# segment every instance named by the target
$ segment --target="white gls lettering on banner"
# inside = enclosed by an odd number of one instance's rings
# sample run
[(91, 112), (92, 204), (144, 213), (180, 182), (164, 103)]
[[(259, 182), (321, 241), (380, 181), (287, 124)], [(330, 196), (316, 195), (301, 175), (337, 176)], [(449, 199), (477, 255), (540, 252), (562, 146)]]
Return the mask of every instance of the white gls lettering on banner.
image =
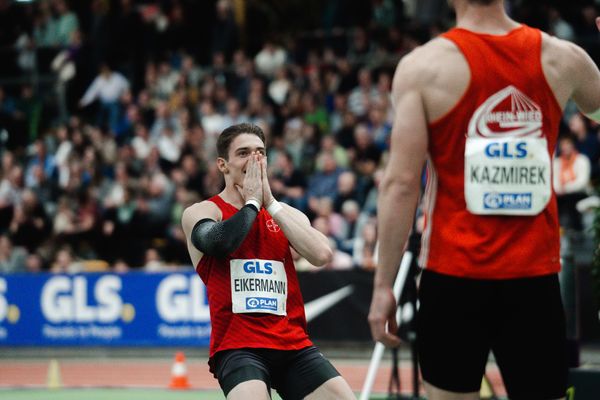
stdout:
[(6, 280), (2, 278), (0, 278), (0, 323), (3, 322), (7, 315), (8, 311), (8, 303), (6, 299), (5, 294), (7, 290), (7, 287)]
[(209, 308), (206, 302), (205, 288), (198, 276), (189, 276), (178, 274), (167, 276), (162, 280), (158, 287), (156, 297), (156, 304), (158, 312), (161, 318), (168, 322), (192, 322), (208, 321), (210, 318)]
[[(67, 276), (59, 276), (49, 279), (43, 287), (41, 297), (41, 306), (44, 317), (49, 321), (55, 323), (73, 322), (84, 323), (92, 322), (109, 323), (116, 321), (121, 315), (123, 307), (123, 302), (119, 292), (122, 286), (121, 280), (118, 276), (108, 275), (99, 278), (91, 288), (86, 277), (80, 276), (71, 277)], [(93, 296), (97, 305), (88, 305), (88, 291), (93, 291)]]

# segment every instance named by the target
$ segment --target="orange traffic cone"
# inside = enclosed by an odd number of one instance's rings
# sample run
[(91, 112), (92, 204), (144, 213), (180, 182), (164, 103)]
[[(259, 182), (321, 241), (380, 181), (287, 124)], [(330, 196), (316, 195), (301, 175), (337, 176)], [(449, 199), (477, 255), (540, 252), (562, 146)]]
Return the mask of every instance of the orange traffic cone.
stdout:
[(177, 352), (175, 355), (175, 359), (174, 363), (172, 367), (171, 374), (172, 375), (170, 385), (169, 383), (169, 388), (174, 389), (188, 389), (191, 387), (188, 381), (187, 372), (187, 368), (185, 362), (185, 356), (183, 352)]

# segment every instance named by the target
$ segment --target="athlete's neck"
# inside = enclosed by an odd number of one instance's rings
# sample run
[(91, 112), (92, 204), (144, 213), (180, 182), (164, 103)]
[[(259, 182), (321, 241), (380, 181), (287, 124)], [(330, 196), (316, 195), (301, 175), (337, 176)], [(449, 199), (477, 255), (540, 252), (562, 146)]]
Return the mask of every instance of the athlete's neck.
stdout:
[(503, 35), (520, 26), (520, 24), (510, 18), (506, 13), (503, 7), (503, 2), (496, 2), (486, 6), (472, 4), (465, 1), (455, 3), (455, 8), (457, 19), (457, 27), (462, 28), (477, 33), (481, 33), (495, 35)]
[(225, 188), (219, 195), (224, 201), (230, 204), (239, 209), (244, 206), (245, 202), (244, 202), (243, 198), (237, 189), (233, 184), (229, 185), (227, 183)]

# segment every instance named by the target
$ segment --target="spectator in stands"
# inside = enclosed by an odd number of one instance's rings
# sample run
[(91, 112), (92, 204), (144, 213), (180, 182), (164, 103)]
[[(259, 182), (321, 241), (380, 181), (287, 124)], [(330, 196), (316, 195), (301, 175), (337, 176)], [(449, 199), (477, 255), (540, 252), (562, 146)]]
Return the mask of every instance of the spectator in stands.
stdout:
[(99, 74), (94, 80), (88, 88), (79, 103), (81, 108), (87, 106), (97, 99), (100, 99), (100, 109), (97, 118), (97, 123), (101, 126), (107, 125), (113, 130), (117, 129), (120, 111), (119, 100), (122, 94), (129, 89), (129, 82), (123, 75), (118, 72), (112, 70), (109, 63), (105, 62), (101, 65)]
[(175, 70), (171, 67), (170, 63), (166, 61), (159, 62), (159, 65), (157, 74), (156, 89), (156, 94), (160, 99), (167, 100), (175, 90), (177, 83), (179, 82), (180, 76), (179, 72)]
[(356, 116), (361, 117), (365, 116), (372, 102), (378, 98), (378, 90), (372, 83), (371, 71), (366, 68), (361, 68), (358, 72), (358, 86), (353, 89), (350, 94), (348, 100), (348, 104), (349, 110), (353, 112)]
[(54, 10), (57, 16), (55, 21), (56, 37), (56, 45), (65, 47), (70, 44), (74, 33), (79, 29), (79, 23), (77, 15), (70, 10), (66, 0), (56, 0), (53, 2)]
[(343, 114), (342, 125), (340, 129), (335, 133), (336, 141), (343, 147), (348, 150), (351, 150), (355, 145), (354, 134), (354, 130), (358, 122), (358, 119), (356, 115), (350, 111), (345, 111)]
[(378, 168), (375, 172), (373, 176), (373, 186), (367, 193), (365, 201), (362, 208), (362, 213), (369, 215), (375, 215), (377, 208), (377, 202), (379, 189), (379, 185), (383, 177), (384, 171), (382, 168)]
[(558, 146), (559, 150), (559, 156), (554, 158), (553, 167), (553, 184), (557, 197), (559, 212), (562, 227), (571, 228), (579, 232), (582, 228), (581, 217), (579, 213), (576, 209), (577, 202), (587, 197), (586, 191), (590, 181), (590, 161), (585, 155), (581, 154), (576, 150), (574, 137), (570, 135), (560, 137)]
[(25, 260), (24, 266), (26, 271), (30, 273), (38, 273), (45, 269), (45, 262), (43, 258), (38, 254), (34, 253), (32, 254), (28, 254)]
[(66, 196), (61, 196), (58, 201), (57, 208), (54, 216), (53, 225), (53, 233), (56, 235), (66, 234), (74, 232), (75, 228), (75, 211), (72, 204), (71, 199)]
[(342, 93), (335, 93), (333, 97), (333, 110), (330, 110), (329, 115), (329, 124), (331, 131), (331, 133), (337, 136), (338, 132), (343, 128), (344, 124), (344, 116), (347, 111), (347, 96)]
[(199, 114), (199, 118), (205, 134), (204, 149), (204, 154), (206, 155), (206, 159), (214, 159), (215, 153), (216, 139), (222, 130), (226, 127), (225, 122), (225, 117), (217, 112), (212, 101), (206, 98), (200, 105)]
[(264, 44), (262, 49), (257, 54), (254, 59), (255, 66), (257, 72), (269, 78), (273, 78), (277, 70), (281, 69), (284, 65), (287, 59), (287, 53), (283, 48), (275, 44), (274, 40), (268, 39)]
[[(54, 179), (57, 169), (55, 158), (53, 154), (48, 154), (47, 147), (43, 140), (39, 139), (34, 142), (33, 149), (34, 153), (28, 163), (25, 173), (25, 187), (31, 187), (38, 186), (40, 183), (39, 173), (50, 179)], [(38, 173), (35, 172), (37, 169)]]
[(345, 221), (345, 230), (340, 238), (339, 247), (342, 251), (352, 254), (353, 244), (358, 232), (362, 232), (362, 226), (360, 220), (360, 206), (358, 202), (352, 199), (345, 200), (341, 207), (341, 214)]
[(117, 163), (115, 166), (115, 175), (114, 180), (107, 179), (102, 190), (103, 207), (107, 209), (118, 207), (125, 203), (127, 189), (131, 184), (129, 173), (127, 167), (124, 163)]
[(59, 274), (66, 273), (79, 273), (84, 271), (85, 267), (83, 263), (75, 259), (75, 257), (71, 248), (67, 246), (64, 246), (56, 252), (53, 262), (51, 263), (50, 270), (51, 273)]
[(27, 252), (23, 247), (14, 247), (9, 236), (3, 233), (0, 237), (0, 273), (3, 274), (23, 272), (26, 272), (25, 262), (27, 257)]
[(166, 266), (159, 253), (157, 249), (153, 248), (148, 248), (145, 253), (145, 261), (143, 267), (145, 271), (150, 272), (157, 272), (165, 270)]
[(244, 112), (242, 112), (239, 100), (233, 97), (231, 97), (226, 100), (226, 114), (224, 115), (223, 122), (225, 126), (229, 126), (249, 121), (248, 118)]
[(147, 181), (146, 194), (143, 199), (138, 199), (138, 204), (145, 203), (144, 207), (139, 206), (147, 211), (145, 225), (148, 233), (159, 237), (165, 230), (169, 222), (175, 189), (173, 185), (163, 173), (151, 175)]
[[(336, 138), (332, 135), (327, 135), (322, 137), (320, 145), (320, 152), (327, 152), (333, 155), (335, 159), (338, 166), (344, 169), (350, 167), (350, 161), (348, 151), (337, 143)], [(322, 169), (322, 166), (318, 162), (316, 166), (317, 171)]]
[(353, 149), (352, 166), (361, 179), (365, 179), (369, 180), (372, 176), (379, 164), (382, 152), (375, 144), (372, 137), (365, 124), (360, 124), (355, 127), (354, 134), (355, 148)]
[(292, 86), (292, 82), (290, 80), (288, 76), (287, 70), (285, 66), (278, 68), (275, 74), (274, 79), (272, 79), (268, 87), (268, 92), (271, 99), (279, 106), (283, 105), (290, 90)]
[(308, 184), (308, 190), (307, 192), (309, 209), (315, 213), (318, 209), (318, 199), (322, 197), (335, 197), (337, 190), (337, 184), (339, 176), (343, 171), (342, 169), (337, 166), (335, 159), (331, 153), (322, 153), (317, 162), (322, 164), (322, 170), (314, 173), (309, 177)]
[(56, 150), (54, 154), (54, 158), (56, 166), (57, 180), (59, 187), (63, 188), (67, 186), (69, 175), (69, 163), (73, 148), (73, 142), (70, 140), (68, 128), (64, 125), (60, 125), (55, 130), (55, 134), (57, 145)]
[(183, 135), (176, 133), (172, 126), (166, 125), (161, 131), (155, 142), (157, 148), (161, 159), (162, 170), (169, 173), (180, 159), (183, 142)]
[(302, 171), (295, 167), (290, 153), (284, 151), (277, 158), (275, 166), (272, 170), (272, 178), (270, 181), (271, 189), (275, 197), (295, 208), (302, 210), (306, 210), (306, 199), (305, 194), (307, 183), (305, 176)]
[(147, 158), (153, 145), (150, 140), (150, 137), (148, 129), (144, 123), (136, 123), (134, 131), (135, 131), (135, 135), (131, 142), (134, 152), (135, 156), (138, 160), (142, 160)]
[(364, 201), (364, 193), (359, 189), (356, 174), (352, 171), (345, 171), (340, 174), (338, 178), (336, 195), (334, 199), (334, 210), (337, 212), (341, 212), (343, 203), (349, 200), (353, 200), (360, 204)]
[(55, 47), (58, 43), (58, 39), (56, 23), (52, 15), (52, 12), (50, 8), (50, 3), (45, 1), (46, 2), (40, 2), (33, 21), (33, 37), (37, 46), (44, 47)]
[(3, 166), (2, 173), (3, 177), (0, 183), (0, 233), (5, 232), (8, 228), (13, 218), (14, 208), (21, 203), (23, 188), (23, 171), (21, 166), (17, 165), (10, 165), (13, 163), (5, 161), (12, 157), (10, 153), (6, 153), (3, 158)]
[(25, 247), (28, 252), (34, 252), (42, 243), (48, 239), (52, 229), (51, 222), (42, 204), (40, 204), (33, 191), (29, 189), (25, 189), (22, 194), (22, 202), (15, 207), (12, 220), (9, 229), (9, 233), (14, 245)]
[(550, 6), (548, 9), (549, 29), (549, 33), (561, 39), (570, 41), (574, 41), (575, 37), (575, 33), (573, 27), (568, 22), (564, 20), (562, 16), (556, 7)]
[(377, 266), (378, 252), (377, 229), (377, 223), (373, 220), (364, 225), (362, 228), (361, 233), (354, 241), (353, 252), (353, 259), (356, 266), (368, 270), (372, 270)]
[(183, 180), (181, 183), (187, 191), (193, 192), (199, 197), (206, 198), (203, 184), (205, 173), (205, 164), (199, 160), (198, 157), (193, 154), (186, 154), (182, 159), (180, 165), (180, 169), (183, 174)]
[(317, 200), (318, 207), (315, 214), (327, 222), (329, 235), (331, 237), (337, 241), (343, 240), (348, 228), (347, 223), (342, 216), (333, 209), (333, 199), (329, 197), (322, 197)]
[(302, 105), (304, 116), (304, 122), (309, 125), (317, 125), (317, 126), (321, 132), (329, 132), (329, 125), (328, 116), (326, 111), (324, 107), (318, 106), (317, 101), (314, 94), (308, 92), (303, 95), (302, 100)]
[(579, 152), (584, 155), (587, 156), (591, 164), (591, 175), (592, 179), (597, 178), (600, 174), (600, 130), (597, 125), (595, 128), (591, 126), (591, 121), (579, 113), (574, 113), (570, 118), (568, 122), (569, 130), (576, 140), (576, 147)]
[[(101, 258), (112, 263), (120, 260), (130, 267), (137, 267), (143, 264), (143, 260), (145, 240), (145, 219), (143, 211), (139, 210), (134, 191), (128, 186), (125, 191), (122, 203), (115, 207), (107, 208), (102, 215), (101, 228), (101, 238), (98, 242), (98, 248)], [(137, 240), (131, 240), (134, 236)]]
[(381, 102), (377, 101), (372, 104), (368, 111), (367, 128), (371, 136), (376, 147), (382, 151), (389, 149), (389, 140), (391, 133), (391, 124), (386, 119), (386, 110)]
[(234, 18), (230, 0), (219, 0), (216, 4), (216, 17), (213, 23), (211, 35), (212, 43), (211, 49), (213, 54), (219, 52), (224, 53), (228, 59), (237, 47), (239, 39), (239, 29)]
[(334, 239), (330, 238), (329, 242), (333, 253), (333, 256), (331, 261), (321, 268), (327, 269), (336, 270), (346, 270), (353, 269), (354, 265), (352, 256), (345, 252), (338, 249), (337, 243)]

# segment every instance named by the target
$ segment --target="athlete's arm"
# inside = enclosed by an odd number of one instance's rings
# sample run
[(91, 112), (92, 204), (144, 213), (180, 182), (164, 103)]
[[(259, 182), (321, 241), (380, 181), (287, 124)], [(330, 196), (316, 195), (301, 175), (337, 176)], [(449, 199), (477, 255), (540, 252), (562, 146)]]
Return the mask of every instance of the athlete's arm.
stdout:
[(190, 239), (195, 248), (205, 254), (212, 256), (223, 257), (235, 251), (241, 244), (249, 232), (258, 214), (258, 209), (253, 205), (249, 204), (242, 207), (238, 212), (228, 219), (224, 221), (217, 222), (209, 218), (205, 218), (198, 221), (192, 229)]
[(426, 114), (423, 104), (421, 89), (424, 79), (421, 74), (423, 66), (418, 54), (413, 53), (403, 58), (396, 71), (392, 87), (392, 94), (395, 110), (391, 140), (390, 157), (379, 190), (378, 208), (379, 260), (375, 275), (374, 290), (369, 316), (369, 321), (374, 339), (388, 346), (398, 346), (401, 340), (395, 335), (396, 327), (395, 317), (397, 304), (393, 295), (392, 288), (412, 225), (416, 207), (420, 192), (420, 180), (428, 146)]
[[(575, 63), (575, 67), (573, 77), (575, 80), (575, 85), (572, 98), (582, 112), (589, 118), (600, 123), (600, 72), (598, 67), (587, 53), (583, 49), (571, 43), (571, 55)], [(595, 20), (600, 31), (600, 17)]]
[(218, 222), (223, 218), (220, 210), (217, 205), (210, 201), (202, 201), (202, 202), (194, 204), (185, 209), (182, 215), (182, 225), (186, 238), (187, 246), (193, 265), (196, 266), (199, 260), (202, 258), (203, 254), (200, 250), (195, 247), (191, 239), (194, 226), (201, 220), (207, 219)]
[(304, 213), (284, 203), (279, 203), (275, 201), (271, 193), (269, 182), (268, 182), (266, 157), (263, 157), (261, 162), (263, 181), (263, 197), (268, 210), (272, 217), (282, 230), (293, 248), (308, 261), (313, 265), (318, 266), (322, 266), (329, 263), (332, 258), (332, 251), (330, 247), (328, 238), (320, 232), (311, 226), (310, 222)]

